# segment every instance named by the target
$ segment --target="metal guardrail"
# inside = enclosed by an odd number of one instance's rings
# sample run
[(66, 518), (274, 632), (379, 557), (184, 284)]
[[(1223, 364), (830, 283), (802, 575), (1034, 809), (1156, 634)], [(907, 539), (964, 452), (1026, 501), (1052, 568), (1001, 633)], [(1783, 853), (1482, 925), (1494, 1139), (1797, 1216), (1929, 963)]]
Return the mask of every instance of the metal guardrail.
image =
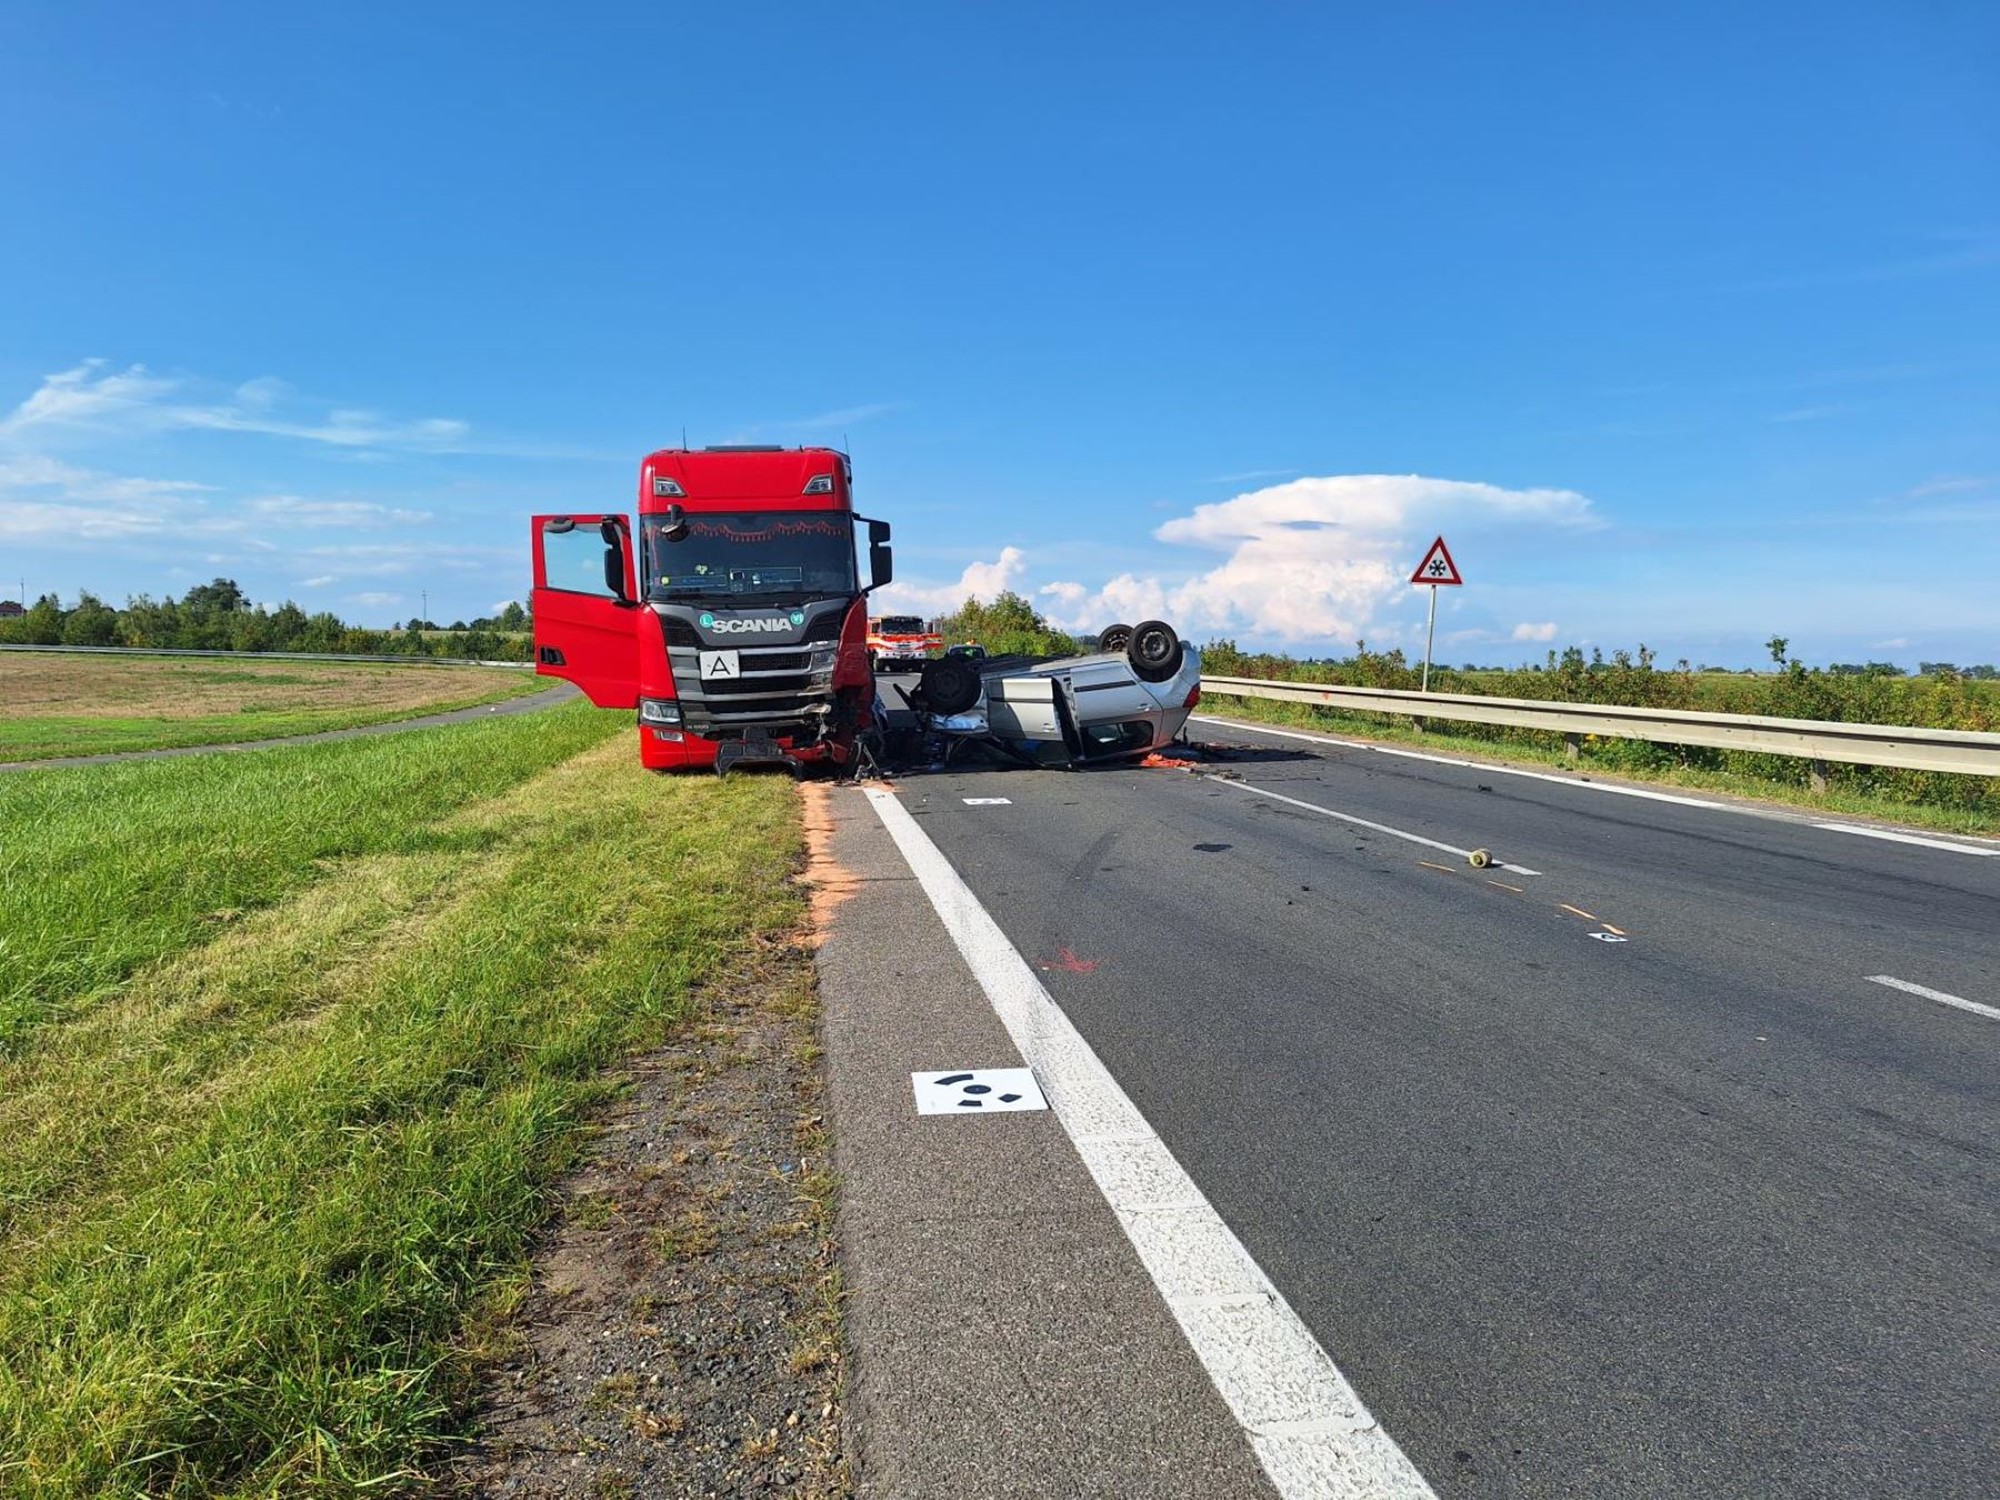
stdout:
[(211, 657), (229, 659), (380, 663), (413, 665), (494, 667), (533, 670), (534, 662), (389, 654), (279, 652), (275, 651), (230, 651), (206, 649), (0, 644), (0, 651), (83, 654)]
[(1863, 724), (1709, 712), (1420, 692), (1203, 675), (1203, 693), (1303, 703), (1335, 710), (1482, 723), (1555, 732), (1574, 738), (1591, 735), (1789, 756), (1820, 762), (1845, 763), (2000, 777), (2000, 733)]

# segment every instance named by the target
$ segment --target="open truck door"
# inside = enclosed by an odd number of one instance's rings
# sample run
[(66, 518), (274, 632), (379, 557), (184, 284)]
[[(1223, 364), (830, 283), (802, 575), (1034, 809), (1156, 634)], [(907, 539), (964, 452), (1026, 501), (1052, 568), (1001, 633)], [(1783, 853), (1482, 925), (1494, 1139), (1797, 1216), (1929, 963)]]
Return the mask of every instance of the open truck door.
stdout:
[(533, 517), (533, 637), (537, 673), (571, 680), (597, 707), (635, 709), (639, 699), (638, 636), (639, 619), (631, 529), (627, 517), (617, 515), (540, 515)]

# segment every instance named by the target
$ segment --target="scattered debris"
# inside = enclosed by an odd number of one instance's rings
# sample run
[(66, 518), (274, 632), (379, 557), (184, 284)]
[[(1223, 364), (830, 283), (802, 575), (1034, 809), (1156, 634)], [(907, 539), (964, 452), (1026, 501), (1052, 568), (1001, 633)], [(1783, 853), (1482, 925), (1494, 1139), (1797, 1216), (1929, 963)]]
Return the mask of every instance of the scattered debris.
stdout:
[(1098, 967), (1098, 961), (1081, 959), (1068, 946), (1060, 948), (1058, 957), (1054, 960), (1040, 962), (1037, 966), (1045, 971), (1084, 974), (1094, 973)]

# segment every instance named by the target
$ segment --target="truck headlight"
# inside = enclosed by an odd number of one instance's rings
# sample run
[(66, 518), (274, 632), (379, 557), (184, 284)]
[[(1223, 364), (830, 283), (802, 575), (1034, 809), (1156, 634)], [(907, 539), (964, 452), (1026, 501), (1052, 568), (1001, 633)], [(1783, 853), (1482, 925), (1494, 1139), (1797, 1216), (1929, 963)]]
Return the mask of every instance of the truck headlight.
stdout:
[(642, 723), (660, 725), (679, 725), (682, 721), (681, 707), (676, 699), (641, 698), (639, 708), (639, 716)]

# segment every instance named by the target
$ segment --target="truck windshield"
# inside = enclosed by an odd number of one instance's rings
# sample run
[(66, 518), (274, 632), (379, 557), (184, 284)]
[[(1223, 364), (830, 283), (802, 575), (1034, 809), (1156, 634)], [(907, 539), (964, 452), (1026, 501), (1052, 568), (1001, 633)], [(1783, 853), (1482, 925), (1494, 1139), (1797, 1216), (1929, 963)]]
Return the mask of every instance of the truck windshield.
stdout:
[(856, 590), (852, 523), (846, 513), (808, 512), (735, 512), (686, 515), (687, 536), (678, 541), (667, 540), (665, 517), (641, 516), (647, 596), (659, 600), (711, 600), (724, 597), (821, 597), (853, 594)]

